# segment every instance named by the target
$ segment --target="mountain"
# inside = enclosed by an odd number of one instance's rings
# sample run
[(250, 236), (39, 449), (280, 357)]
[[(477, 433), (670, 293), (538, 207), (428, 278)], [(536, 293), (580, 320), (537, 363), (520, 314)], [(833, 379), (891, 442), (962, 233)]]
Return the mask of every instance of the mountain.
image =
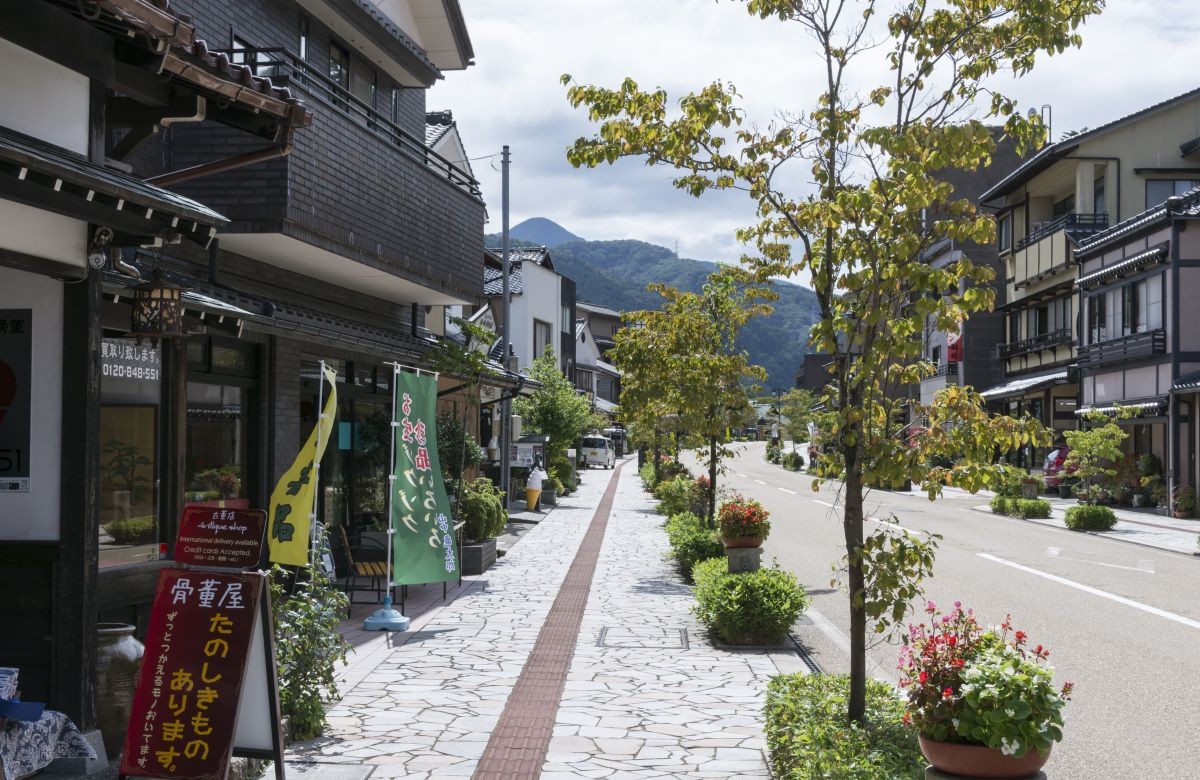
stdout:
[[(577, 299), (624, 311), (657, 308), (663, 303), (661, 297), (645, 289), (647, 284), (657, 281), (680, 289), (699, 291), (709, 274), (717, 270), (717, 265), (711, 262), (679, 258), (668, 248), (635, 240), (589, 241), (580, 239), (553, 246), (551, 255), (556, 269), (577, 284)], [(749, 321), (739, 336), (739, 345), (748, 352), (751, 362), (765, 368), (769, 375), (765, 388), (784, 388), (793, 386), (795, 373), (801, 367), (810, 326), (819, 318), (815, 295), (810, 289), (787, 282), (775, 282), (774, 289), (779, 295), (773, 315)], [(501, 236), (495, 234), (484, 237), (488, 246), (499, 246)], [(548, 220), (538, 220), (552, 225), (563, 233), (569, 233)]]
[(551, 220), (535, 216), (522, 222), (510, 229), (510, 237), (538, 245), (552, 248), (565, 243), (582, 241), (586, 240), (570, 232)]

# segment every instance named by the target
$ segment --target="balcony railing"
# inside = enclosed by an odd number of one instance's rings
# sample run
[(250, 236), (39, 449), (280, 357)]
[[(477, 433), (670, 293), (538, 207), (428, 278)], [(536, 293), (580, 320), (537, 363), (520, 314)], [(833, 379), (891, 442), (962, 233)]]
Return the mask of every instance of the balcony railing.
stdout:
[(1163, 328), (1129, 335), (1119, 338), (1086, 345), (1080, 348), (1078, 361), (1080, 365), (1100, 365), (1144, 358), (1166, 353), (1166, 333)]
[(1000, 359), (1004, 359), (1015, 356), (1052, 348), (1065, 344), (1069, 344), (1072, 339), (1072, 330), (1068, 328), (1052, 331), (1019, 341), (1002, 344), (998, 346)]
[(257, 76), (270, 78), (275, 85), (298, 88), (335, 111), (345, 114), (406, 156), (422, 164), (454, 185), (476, 197), (482, 196), (479, 184), (475, 178), (426, 146), (423, 139), (411, 135), (387, 116), (363, 101), (323, 72), (284, 48), (246, 48), (214, 50), (227, 56), (232, 60), (248, 65)]
[(949, 362), (938, 365), (930, 378), (944, 377), (957, 378), (958, 374), (958, 362)]
[(1097, 232), (1104, 229), (1108, 226), (1108, 217), (1107, 213), (1085, 214), (1067, 213), (1049, 222), (1038, 225), (1016, 244), (1017, 250), (1030, 245), (1049, 235), (1065, 229), (1082, 232)]

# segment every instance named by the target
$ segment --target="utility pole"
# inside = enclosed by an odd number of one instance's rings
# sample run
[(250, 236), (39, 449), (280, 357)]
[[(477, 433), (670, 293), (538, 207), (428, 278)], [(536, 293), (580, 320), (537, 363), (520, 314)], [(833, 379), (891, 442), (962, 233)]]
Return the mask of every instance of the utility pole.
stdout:
[[(510, 338), (510, 257), (509, 174), (510, 158), (509, 145), (504, 145), (502, 151), (502, 323), (501, 332), (502, 364), (507, 369), (509, 364)], [(500, 473), (505, 507), (509, 507), (511, 460), (511, 401), (506, 395), (502, 403)]]

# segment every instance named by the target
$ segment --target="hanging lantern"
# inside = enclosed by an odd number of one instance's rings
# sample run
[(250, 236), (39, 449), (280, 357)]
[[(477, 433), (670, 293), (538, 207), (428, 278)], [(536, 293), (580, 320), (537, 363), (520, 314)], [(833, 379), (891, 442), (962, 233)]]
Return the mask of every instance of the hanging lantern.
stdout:
[(146, 337), (156, 346), (160, 338), (176, 338), (184, 335), (183, 324), (182, 288), (166, 280), (160, 268), (156, 268), (152, 274), (151, 279), (135, 286), (131, 323), (131, 334), (139, 343)]

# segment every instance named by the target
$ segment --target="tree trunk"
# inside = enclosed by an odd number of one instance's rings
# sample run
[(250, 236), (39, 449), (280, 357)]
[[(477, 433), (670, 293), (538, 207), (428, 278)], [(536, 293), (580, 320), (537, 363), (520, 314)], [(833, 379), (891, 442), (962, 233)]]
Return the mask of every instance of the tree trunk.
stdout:
[(653, 467), (654, 483), (657, 484), (661, 479), (660, 470), (661, 448), (661, 435), (660, 431), (656, 429), (654, 435), (653, 460)]
[(847, 705), (847, 717), (850, 722), (863, 722), (865, 718), (866, 658), (866, 610), (863, 602), (865, 581), (865, 574), (861, 556), (864, 539), (863, 502), (863, 490), (862, 475), (856, 458), (849, 454), (846, 459), (846, 471), (844, 503), (844, 534), (848, 560), (847, 583), (850, 595), (850, 690)]
[(709, 528), (715, 528), (716, 498), (717, 462), (717, 439), (714, 435), (710, 440), (709, 465), (709, 483), (710, 487), (708, 499), (708, 524)]

